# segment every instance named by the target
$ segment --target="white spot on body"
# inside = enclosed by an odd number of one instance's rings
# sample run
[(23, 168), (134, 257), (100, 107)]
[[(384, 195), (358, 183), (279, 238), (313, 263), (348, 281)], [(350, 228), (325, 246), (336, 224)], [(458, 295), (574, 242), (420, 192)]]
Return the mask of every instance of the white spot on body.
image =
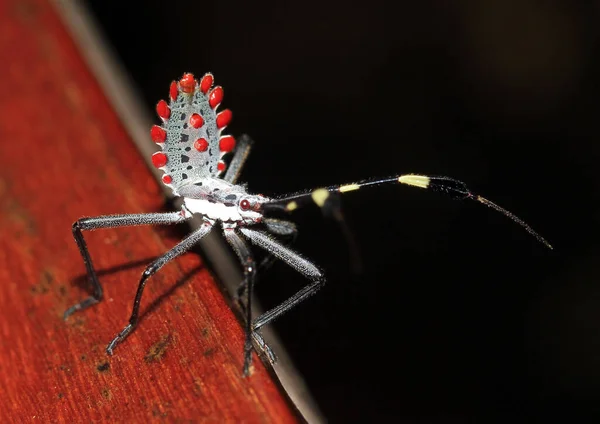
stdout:
[(193, 213), (198, 213), (215, 220), (228, 221), (241, 221), (242, 217), (239, 212), (237, 206), (227, 206), (222, 203), (212, 203), (205, 199), (199, 199), (185, 198), (184, 201), (186, 208)]

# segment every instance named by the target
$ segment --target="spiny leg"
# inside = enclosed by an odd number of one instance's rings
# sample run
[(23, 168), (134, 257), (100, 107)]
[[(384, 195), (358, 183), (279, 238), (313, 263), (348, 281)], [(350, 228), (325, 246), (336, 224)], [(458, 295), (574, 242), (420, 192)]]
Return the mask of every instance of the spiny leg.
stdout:
[(204, 222), (201, 227), (191, 234), (170, 250), (158, 258), (145, 269), (140, 280), (134, 302), (132, 313), (130, 317), (129, 322), (125, 327), (109, 344), (105, 351), (110, 355), (112, 355), (114, 347), (123, 340), (133, 329), (136, 325), (139, 319), (139, 311), (142, 295), (148, 278), (150, 277), (166, 264), (187, 251), (200, 241), (203, 237), (209, 233), (212, 228), (212, 223)]
[(285, 220), (270, 218), (264, 218), (262, 222), (265, 226), (268, 232), (278, 235), (285, 236), (291, 236), (295, 238), (298, 230), (296, 226), (293, 222)]
[[(285, 245), (290, 245), (294, 243), (296, 239), (298, 231), (294, 222), (270, 218), (265, 218), (262, 222), (265, 226), (268, 232), (284, 237), (289, 237), (290, 239), (285, 241)], [(271, 266), (276, 259), (276, 257), (269, 253), (258, 265), (258, 270), (264, 270)], [(247, 288), (244, 280), (238, 287), (236, 291), (236, 302), (244, 296)], [(244, 309), (245, 307), (239, 301), (238, 303)]]
[(446, 193), (455, 198), (462, 199), (471, 199), (487, 206), (503, 214), (521, 226), (541, 243), (552, 249), (551, 245), (541, 236), (522, 220), (507, 210), (468, 189), (464, 182), (449, 177), (406, 174), (383, 179), (365, 180), (349, 184), (331, 186), (310, 191), (287, 195), (263, 205), (263, 209), (265, 213), (271, 210), (282, 210), (290, 212), (304, 205), (314, 202), (319, 206), (323, 206), (332, 193), (345, 193), (367, 187), (398, 183)]
[(323, 274), (317, 267), (294, 251), (282, 245), (265, 233), (247, 228), (241, 228), (240, 231), (253, 243), (266, 250), (298, 271), (312, 282), (278, 306), (266, 312), (257, 318), (253, 323), (252, 328), (255, 332), (265, 325), (277, 318), (313, 294), (321, 288), (325, 281)]
[(253, 142), (248, 135), (242, 134), (237, 140), (237, 146), (235, 150), (234, 155), (231, 161), (223, 178), (226, 181), (235, 184), (240, 176), (242, 168), (250, 153)]
[[(352, 272), (356, 275), (362, 274), (363, 268), (362, 258), (359, 247), (353, 232), (349, 226), (342, 211), (340, 191), (328, 191), (326, 196), (321, 196), (318, 190), (306, 194), (310, 194), (310, 197), (298, 198), (298, 194), (283, 197), (270, 204), (265, 205), (265, 211), (271, 209), (282, 209), (288, 212), (291, 212), (300, 207), (313, 203), (320, 207), (322, 212), (325, 217), (334, 219), (339, 226), (346, 241), (348, 247)], [(311, 195), (316, 191), (316, 196)]]
[[(288, 238), (283, 244), (288, 246), (294, 243), (298, 234), (298, 229), (294, 223), (290, 221), (285, 221), (280, 219), (268, 218), (264, 218), (262, 223), (269, 233)], [(269, 253), (258, 265), (258, 270), (264, 270), (270, 267), (277, 258)], [(236, 293), (236, 300), (242, 298), (246, 292), (246, 286), (243, 281), (238, 287)]]
[[(262, 222), (270, 233), (289, 238), (288, 240), (285, 240), (285, 245), (288, 246), (294, 243), (297, 237), (298, 231), (294, 222), (271, 218), (265, 218)], [(252, 337), (271, 364), (275, 364), (278, 358), (258, 332), (252, 332)], [(246, 294), (247, 286), (245, 278), (238, 287), (236, 293), (234, 300), (245, 314), (247, 308), (245, 304), (241, 300)], [(273, 262), (277, 259), (273, 254), (269, 253), (258, 265), (257, 270), (258, 275), (260, 275), (260, 270), (264, 270), (271, 266)], [(259, 281), (255, 277), (254, 286)]]
[(110, 215), (80, 219), (73, 224), (72, 229), (73, 235), (85, 265), (88, 275), (93, 287), (93, 295), (67, 309), (64, 314), (64, 319), (68, 318), (74, 312), (85, 309), (98, 302), (103, 298), (103, 290), (100, 284), (89, 253), (82, 231), (87, 230), (93, 230), (105, 228), (110, 228), (145, 225), (174, 224), (187, 220), (180, 212), (171, 212), (168, 213), (128, 214), (114, 215)]
[[(286, 247), (292, 245), (296, 240), (298, 234), (298, 230), (295, 223), (289, 221), (271, 218), (263, 218), (262, 222), (265, 226), (268, 232), (277, 235), (288, 238), (285, 242)], [(259, 265), (259, 269), (266, 269), (270, 267), (275, 260), (277, 258), (271, 254), (263, 259)]]
[(269, 346), (264, 340), (261, 334), (256, 331), (252, 331), (252, 337), (272, 365), (276, 363), (278, 359), (277, 357)]
[(253, 291), (253, 287), (256, 271), (256, 265), (251, 253), (247, 245), (233, 229), (224, 229), (224, 234), (226, 239), (232, 247), (244, 268), (244, 280), (242, 284), (246, 288), (246, 303), (245, 307), (246, 317), (246, 335), (244, 349), (244, 361), (243, 372), (245, 376), (249, 375), (252, 353), (252, 310), (251, 303)]

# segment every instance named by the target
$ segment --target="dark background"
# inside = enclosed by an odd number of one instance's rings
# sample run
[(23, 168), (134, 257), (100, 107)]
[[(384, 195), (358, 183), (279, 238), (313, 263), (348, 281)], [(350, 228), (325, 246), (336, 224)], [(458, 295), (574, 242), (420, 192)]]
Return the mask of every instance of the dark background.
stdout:
[[(272, 195), (370, 177), (410, 172), (452, 176), (526, 220), (557, 248), (551, 252), (506, 218), (474, 202), (457, 202), (438, 194), (396, 185), (344, 195), (343, 207), (363, 253), (364, 274), (353, 275), (347, 246), (339, 228), (313, 207), (293, 213), (301, 231), (295, 247), (327, 271), (327, 288), (274, 324), (327, 418), (333, 423), (391, 418), (405, 422), (510, 421), (594, 416), (600, 409), (600, 266), (598, 258), (598, 99), (600, 2), (548, 1), (359, 2), (337, 1), (268, 2), (140, 1), (97, 1), (87, 2), (151, 111), (158, 100), (167, 97), (169, 83), (188, 70), (199, 76), (210, 70), (225, 90), (224, 106), (235, 112), (229, 134), (249, 133), (257, 143), (242, 177), (252, 191)], [(306, 283), (296, 272), (278, 263), (260, 277), (259, 294), (265, 306), (274, 305)]]

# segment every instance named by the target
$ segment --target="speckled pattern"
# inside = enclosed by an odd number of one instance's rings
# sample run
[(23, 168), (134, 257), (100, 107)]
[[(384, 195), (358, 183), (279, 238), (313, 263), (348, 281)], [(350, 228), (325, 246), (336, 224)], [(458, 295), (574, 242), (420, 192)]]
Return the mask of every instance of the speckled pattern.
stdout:
[[(170, 183), (165, 183), (178, 195), (178, 188), (209, 178), (218, 177), (222, 172), (218, 167), (218, 163), (227, 152), (220, 151), (219, 143), (223, 129), (217, 128), (217, 112), (218, 104), (213, 108), (209, 103), (209, 98), (212, 88), (205, 94), (197, 83), (193, 93), (186, 93), (180, 87), (176, 100), (171, 99), (169, 106), (171, 112), (169, 118), (164, 121), (162, 127), (167, 133), (165, 143), (157, 143), (167, 157), (167, 164), (161, 168), (171, 179)], [(199, 114), (204, 121), (202, 126), (195, 128), (190, 124), (190, 118), (194, 113)], [(205, 139), (208, 143), (208, 148), (204, 151), (197, 150), (194, 144), (198, 139)]]

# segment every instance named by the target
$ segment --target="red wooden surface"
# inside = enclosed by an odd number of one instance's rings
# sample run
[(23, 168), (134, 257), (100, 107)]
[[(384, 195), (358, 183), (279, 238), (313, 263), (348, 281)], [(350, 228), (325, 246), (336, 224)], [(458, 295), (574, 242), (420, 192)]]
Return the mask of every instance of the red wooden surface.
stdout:
[(0, 164), (0, 379), (0, 414), (5, 422), (83, 422), (109, 420), (120, 422), (146, 422), (150, 420), (220, 422), (295, 422), (285, 399), (255, 356), (255, 372), (248, 380), (241, 377), (243, 336), (241, 329), (198, 255), (188, 254), (162, 269), (148, 284), (142, 308), (142, 320), (135, 332), (108, 357), (103, 348), (127, 322), (140, 273), (151, 259), (175, 244), (181, 236), (175, 231), (149, 227), (97, 231), (85, 234), (97, 269), (113, 271), (100, 276), (107, 298), (100, 304), (63, 322), (63, 310), (87, 295), (82, 262), (71, 235), (71, 223), (79, 217), (115, 213), (151, 212), (161, 210), (163, 203), (161, 192), (79, 55), (53, 8), (44, 0), (2, 0), (0, 4), (0, 132), (2, 158)]

